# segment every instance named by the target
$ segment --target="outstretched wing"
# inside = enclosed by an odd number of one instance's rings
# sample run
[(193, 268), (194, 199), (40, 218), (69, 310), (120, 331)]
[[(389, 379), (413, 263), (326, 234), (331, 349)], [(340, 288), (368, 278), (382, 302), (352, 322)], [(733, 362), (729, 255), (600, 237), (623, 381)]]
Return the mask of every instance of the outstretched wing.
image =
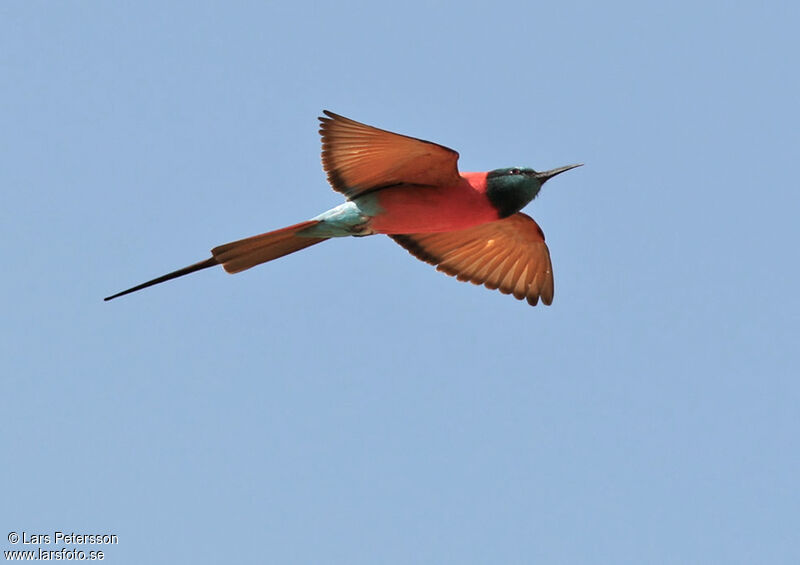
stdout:
[(517, 213), (507, 218), (462, 230), (438, 233), (389, 235), (416, 257), (437, 267), (441, 271), (460, 280), (483, 285), (490, 289), (498, 289), (505, 294), (513, 294), (518, 300), (526, 299), (529, 304), (536, 305), (539, 299), (548, 306), (552, 303), (554, 288), (552, 267), (548, 248), (542, 231), (533, 219), (522, 213)]
[(322, 142), (322, 162), (330, 183), (334, 189), (352, 199), (368, 191), (399, 184), (431, 185), (436, 186), (454, 184), (461, 180), (457, 167), (458, 153), (452, 149), (430, 142), (378, 129), (335, 114), (326, 110), (325, 117), (320, 117)]

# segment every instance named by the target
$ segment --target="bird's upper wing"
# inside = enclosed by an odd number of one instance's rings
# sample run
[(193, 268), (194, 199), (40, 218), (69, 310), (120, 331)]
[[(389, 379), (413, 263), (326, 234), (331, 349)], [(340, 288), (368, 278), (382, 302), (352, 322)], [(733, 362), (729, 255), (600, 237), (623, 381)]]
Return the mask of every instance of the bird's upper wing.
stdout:
[(349, 198), (354, 198), (368, 191), (399, 184), (431, 185), (436, 186), (454, 184), (461, 180), (457, 167), (458, 153), (452, 149), (430, 142), (378, 129), (335, 114), (326, 110), (325, 117), (320, 117), (322, 142), (322, 162), (330, 183), (336, 191), (343, 193)]
[(390, 236), (417, 258), (437, 266), (437, 270), (461, 280), (484, 285), (490, 289), (498, 289), (505, 294), (513, 294), (518, 300), (526, 299), (529, 304), (536, 305), (539, 299), (548, 306), (552, 303), (554, 288), (552, 267), (548, 248), (542, 231), (533, 219), (522, 213), (517, 213), (507, 218), (462, 230), (448, 232), (394, 235)]

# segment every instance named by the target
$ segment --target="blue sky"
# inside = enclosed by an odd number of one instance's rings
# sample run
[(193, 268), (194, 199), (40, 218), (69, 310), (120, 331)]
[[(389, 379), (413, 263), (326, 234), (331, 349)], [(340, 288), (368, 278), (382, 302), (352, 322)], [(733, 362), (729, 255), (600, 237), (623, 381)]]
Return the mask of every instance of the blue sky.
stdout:
[[(0, 231), (6, 273), (0, 280), (2, 300), (2, 533), (117, 533), (121, 542), (104, 548), (109, 563), (420, 563), (797, 563), (800, 559), (800, 441), (798, 211), (798, 7), (794, 3), (434, 3), (410, 1), (399, 3), (4, 3), (0, 10)], [(309, 218), (339, 203), (320, 167), (316, 117), (323, 109), (456, 148), (464, 171), (522, 165), (545, 169), (580, 161), (587, 165), (559, 177), (527, 208), (546, 232), (557, 280), (554, 306), (532, 308), (509, 297), (444, 277), (383, 237), (333, 241), (236, 276), (213, 269), (105, 304), (101, 297), (207, 256), (212, 246)]]

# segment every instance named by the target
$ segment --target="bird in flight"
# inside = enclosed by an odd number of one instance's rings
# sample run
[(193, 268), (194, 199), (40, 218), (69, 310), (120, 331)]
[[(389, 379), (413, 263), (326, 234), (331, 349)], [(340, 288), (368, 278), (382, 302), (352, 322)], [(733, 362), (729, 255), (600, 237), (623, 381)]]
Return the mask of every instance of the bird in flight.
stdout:
[(106, 301), (200, 270), (220, 264), (227, 273), (236, 273), (336, 237), (386, 234), (417, 258), (460, 280), (483, 285), (535, 305), (540, 301), (551, 305), (554, 291), (553, 275), (549, 252), (542, 230), (533, 219), (519, 211), (536, 197), (547, 180), (580, 164), (570, 165), (542, 172), (523, 167), (512, 167), (483, 172), (458, 172), (458, 152), (441, 145), (379, 129), (324, 110), (321, 118), (322, 164), (332, 188), (347, 197), (346, 202), (309, 220), (277, 230), (218, 246), (211, 250), (211, 257), (105, 298)]

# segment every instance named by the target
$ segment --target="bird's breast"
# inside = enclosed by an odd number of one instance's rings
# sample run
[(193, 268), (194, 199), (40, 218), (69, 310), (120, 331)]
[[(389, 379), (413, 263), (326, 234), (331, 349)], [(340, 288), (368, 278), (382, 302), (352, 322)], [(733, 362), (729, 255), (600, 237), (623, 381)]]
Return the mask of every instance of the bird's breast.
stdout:
[(469, 182), (473, 180), (465, 175), (463, 181), (457, 185), (441, 187), (419, 186), (400, 186), (387, 188), (374, 193), (381, 211), (370, 220), (370, 228), (378, 233), (391, 234), (426, 233), (459, 230), (499, 219), (497, 211), (491, 204), (480, 182)]

